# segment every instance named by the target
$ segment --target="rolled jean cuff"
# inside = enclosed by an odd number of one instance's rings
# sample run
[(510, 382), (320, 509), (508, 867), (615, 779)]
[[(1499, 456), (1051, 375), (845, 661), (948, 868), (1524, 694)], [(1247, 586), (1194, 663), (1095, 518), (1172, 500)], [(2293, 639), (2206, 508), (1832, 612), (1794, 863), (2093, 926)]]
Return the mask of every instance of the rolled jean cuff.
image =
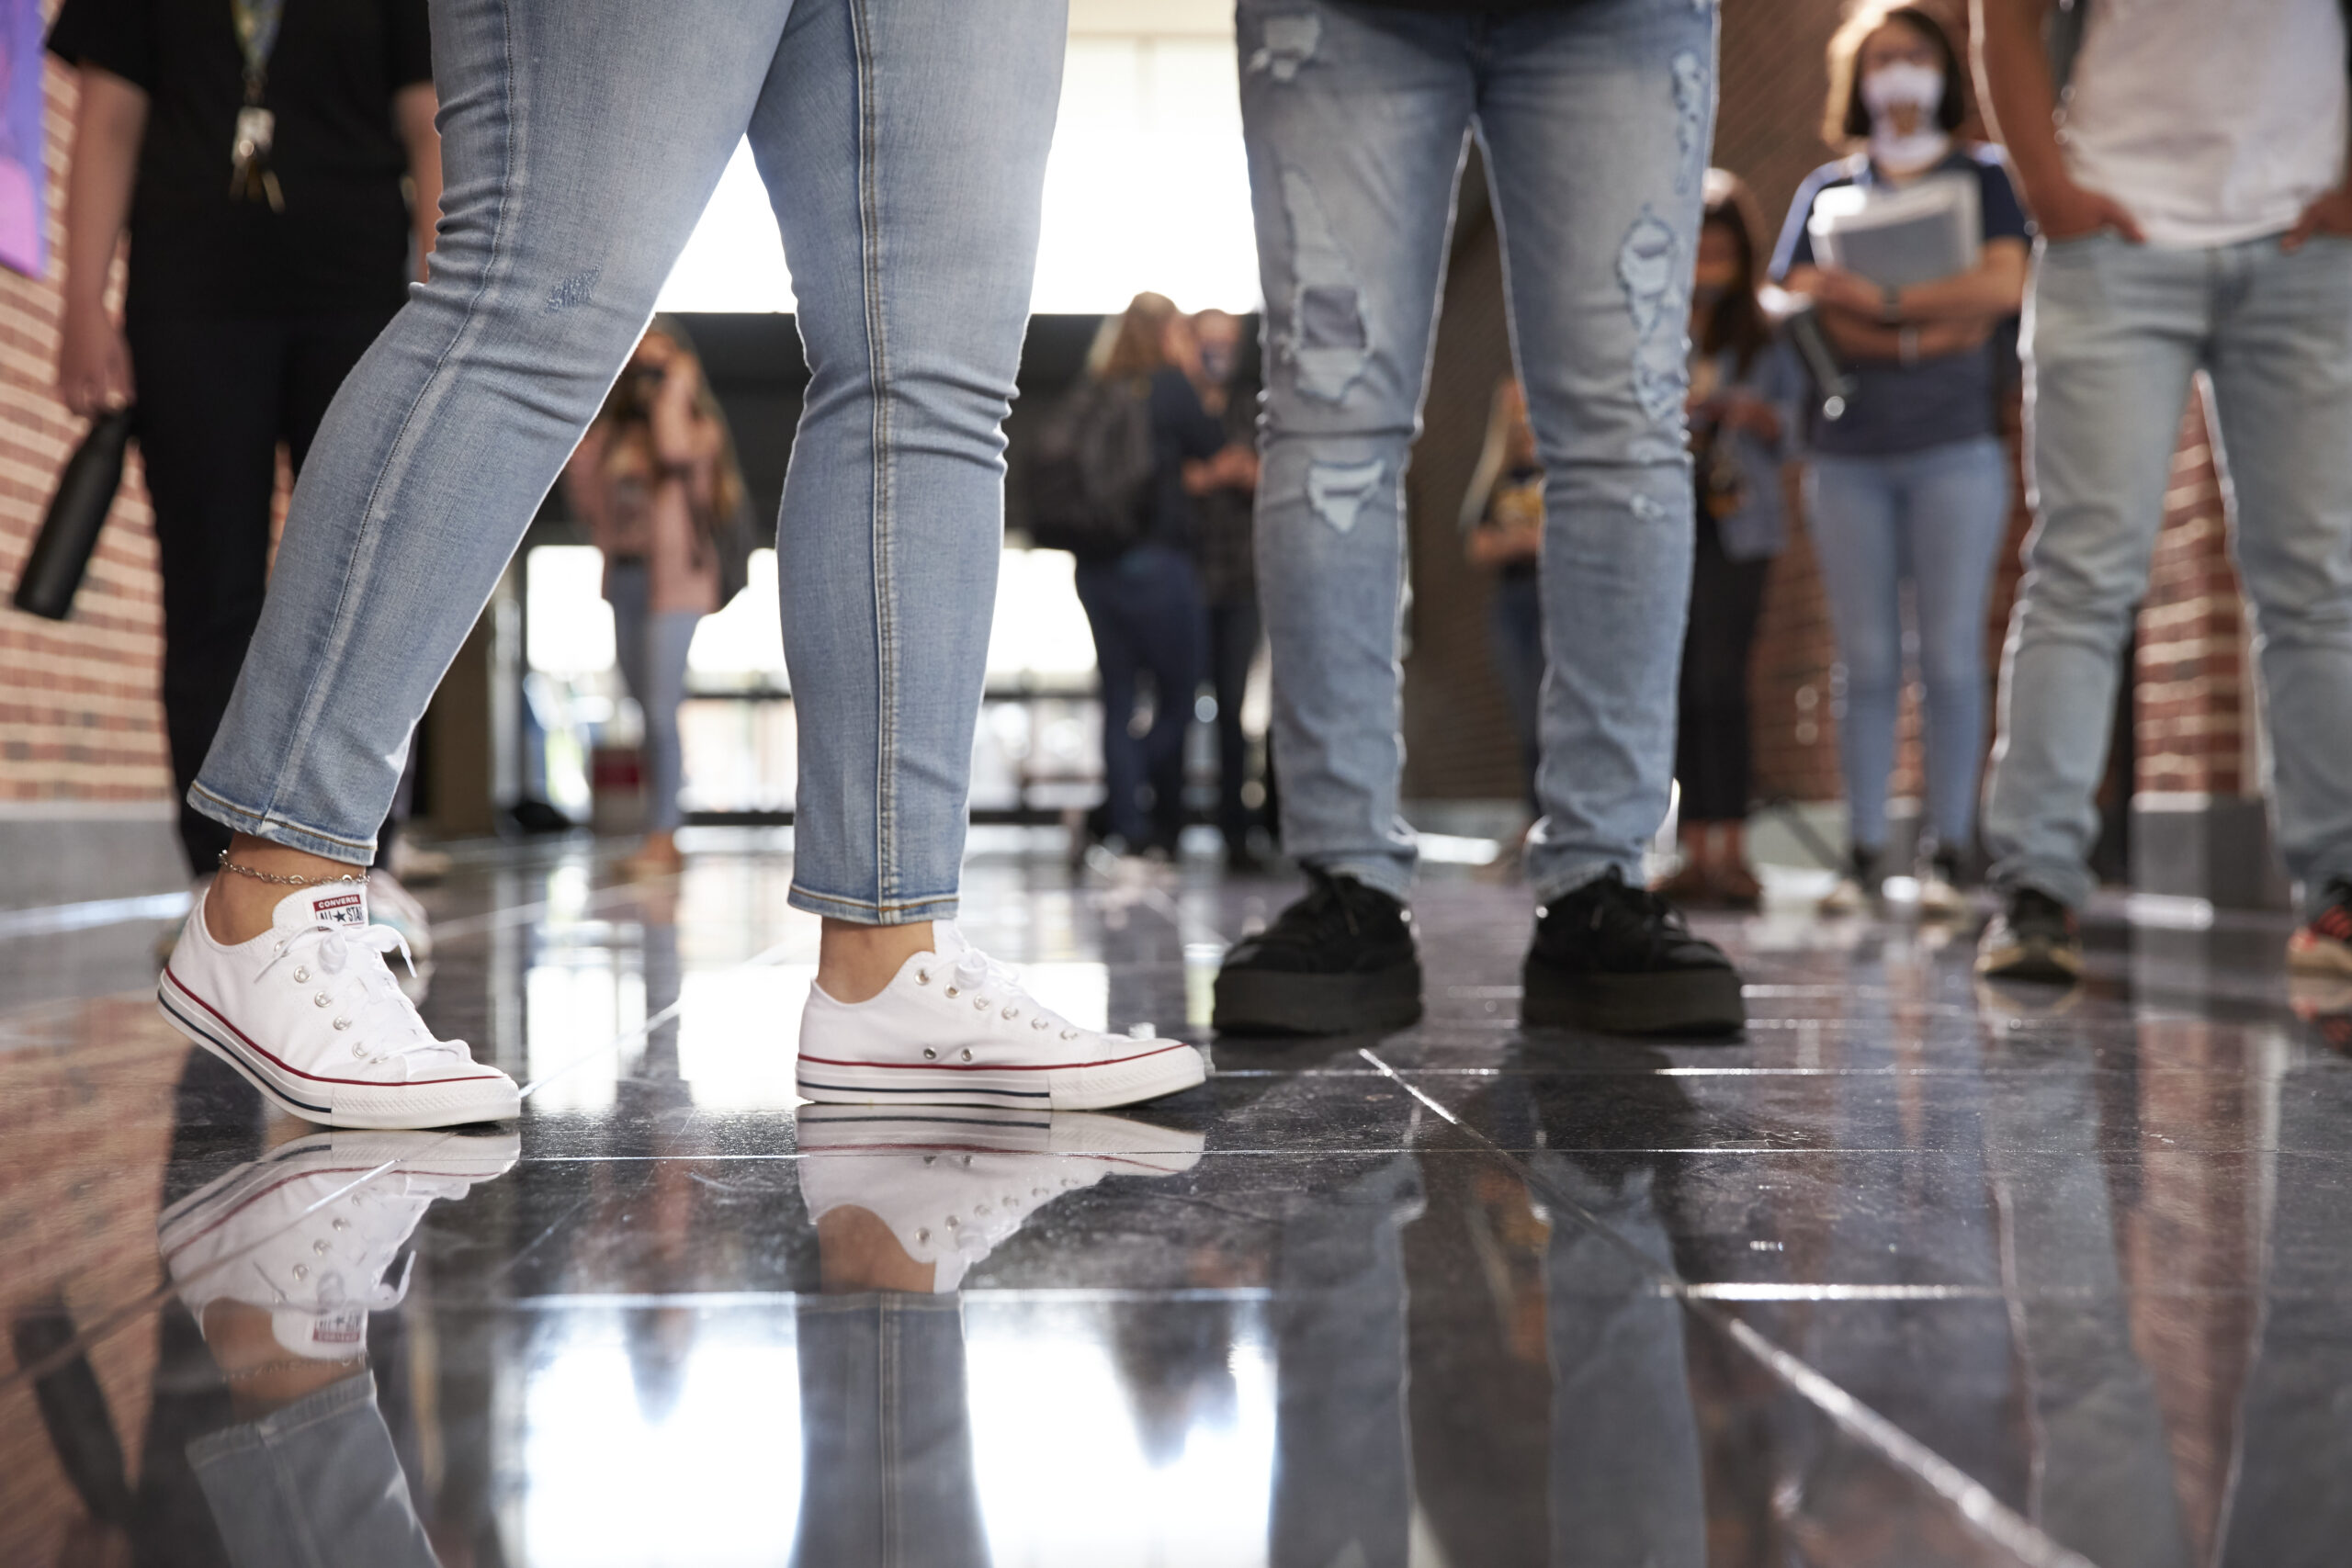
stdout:
[(363, 866), (372, 863), (378, 851), (376, 835), (354, 839), (328, 832), (238, 805), (208, 789), (200, 778), (190, 785), (186, 801), (196, 811), (243, 833), (334, 861)]
[(1638, 863), (1630, 865), (1615, 861), (1601, 861), (1583, 864), (1553, 873), (1532, 885), (1535, 899), (1539, 908), (1568, 897), (1614, 870), (1619, 871), (1629, 886), (1640, 887), (1645, 885)]
[(1409, 898), (1414, 878), (1413, 868), (1392, 860), (1375, 858), (1361, 860), (1314, 860), (1301, 863), (1325, 874), (1348, 877), (1402, 902)]
[(826, 918), (854, 924), (886, 926), (953, 919), (959, 910), (959, 893), (956, 891), (885, 902), (851, 897), (818, 891), (796, 881), (788, 891), (787, 903), (794, 908)]

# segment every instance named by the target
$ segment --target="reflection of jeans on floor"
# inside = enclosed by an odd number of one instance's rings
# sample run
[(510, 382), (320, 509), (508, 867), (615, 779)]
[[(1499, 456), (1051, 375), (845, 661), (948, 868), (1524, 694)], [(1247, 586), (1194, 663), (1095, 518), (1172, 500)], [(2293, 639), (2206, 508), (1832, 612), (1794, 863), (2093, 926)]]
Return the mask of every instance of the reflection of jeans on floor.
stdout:
[(1261, 636), (1261, 622), (1255, 599), (1240, 599), (1207, 606), (1208, 663), (1217, 713), (1216, 725), (1219, 763), (1218, 828), (1229, 850), (1246, 850), (1252, 812), (1243, 797), (1250, 773), (1250, 745), (1242, 717), (1249, 675)]
[(434, 1568), (437, 1561), (417, 1517), (408, 1484), (377, 1403), (374, 1373), (366, 1371), (270, 1414), (200, 1438), (189, 1446), (189, 1456), (233, 1565), (242, 1568)]
[(990, 1560), (974, 1478), (960, 1297), (876, 1293), (803, 1298), (797, 1312), (804, 1462), (801, 1512), (791, 1562), (810, 1568), (980, 1568)]
[(1805, 476), (1807, 506), (1837, 638), (1841, 703), (1838, 711), (1840, 755), (1854, 844), (1877, 850), (1887, 844), (1886, 807), (1905, 662), (1904, 586), (1910, 585), (1924, 705), (1928, 821), (1939, 847), (1963, 852), (1973, 840), (1979, 772), (1984, 746), (1986, 600), (2009, 514), (2009, 465), (1997, 437), (1984, 436), (1893, 456), (1813, 457)]
[[(1202, 608), (1195, 570), (1189, 555), (1167, 547), (1148, 544), (1131, 548), (1114, 561), (1080, 563), (1075, 582), (1095, 639), (1102, 687), (1104, 766), (1109, 829), (1136, 850), (1152, 841), (1170, 842), (1182, 827), (1184, 744), (1204, 666)], [(1147, 736), (1136, 738), (1128, 728), (1137, 695), (1137, 676), (1148, 671), (1154, 684), (1153, 723)], [(1154, 799), (1148, 813), (1140, 795), (1148, 783)]]
[(2297, 1064), (2278, 1085), (2278, 1155), (2257, 1156), (2277, 1162), (2268, 1233), (2264, 1247), (2260, 1326), (2240, 1409), (2238, 1458), (2223, 1532), (2222, 1568), (2332, 1568), (2344, 1561), (2352, 1532), (2352, 1334), (2343, 1304), (2345, 1201), (2339, 1162), (2332, 1154), (2298, 1158), (2291, 1151), (2337, 1150), (2352, 1120), (2352, 1083), (2340, 1064), (2316, 1055)]
[[(1675, 1274), (1669, 1239), (1656, 1201), (1653, 1171), (1645, 1166), (1603, 1180), (1566, 1156), (1547, 1152), (1533, 1158), (1540, 1183), (1580, 1204), (1612, 1235), (1603, 1235), (1572, 1214), (1555, 1209), (1545, 1263), (1548, 1337), (1553, 1380), (1551, 1479), (1553, 1568), (1702, 1568), (1706, 1561), (1706, 1514), (1697, 1421), (1687, 1378), (1682, 1304), (1658, 1289), (1656, 1276)], [(1627, 1253), (1628, 1245), (1651, 1265), (1646, 1269)]]
[(1539, 717), (1544, 660), (1541, 589), (1538, 576), (1532, 571), (1523, 574), (1504, 573), (1494, 584), (1489, 612), (1490, 655), (1519, 741), (1528, 796), (1532, 802), (1541, 756)]
[(2145, 1568), (2188, 1568), (2190, 1559), (2165, 1428), (2151, 1377), (2134, 1349), (2119, 1260), (2108, 1163), (2098, 1154), (2101, 1118), (2087, 1043), (2060, 1035), (2046, 1052), (1996, 1039), (1990, 1064), (2033, 1069), (2024, 1086), (1991, 1085), (1984, 1099), (1984, 1147), (2006, 1237), (2009, 1278), (2005, 1280), (2039, 1444), (2028, 1515), (2055, 1540), (2098, 1563)]
[(645, 773), (646, 827), (649, 831), (674, 830), (684, 818), (680, 799), (684, 773), (677, 713), (684, 696), (689, 649), (701, 615), (692, 611), (650, 612), (650, 572), (642, 560), (614, 561), (607, 568), (605, 590), (614, 615), (616, 663), (643, 716)]
[(1276, 1446), (1268, 1557), (1272, 1568), (1322, 1568), (1342, 1562), (1366, 1568), (1405, 1568), (1413, 1496), (1407, 1420), (1407, 1292), (1400, 1226), (1418, 1212), (1422, 1190), (1417, 1160), (1402, 1155), (1335, 1193), (1317, 1194), (1282, 1226), (1270, 1312), (1276, 1349)]
[(1327, 0), (1240, 0), (1237, 16), (1243, 118), (1265, 302), (1266, 380), (1256, 532), (1260, 595), (1273, 649), (1275, 738), (1288, 852), (1397, 896), (1408, 890), (1417, 857), (1397, 809), (1401, 766), (1398, 641), (1404, 580), (1403, 479), (1419, 413), (1457, 176), (1476, 130), (1503, 239), (1513, 339), (1546, 481), (1543, 582), (1549, 678), (1544, 685), (1539, 823), (1529, 846), (1530, 880), (1539, 899), (1556, 897), (1614, 868), (1638, 879), (1644, 847), (1665, 817), (1670, 787), (1676, 672), (1689, 593), (1692, 500), (1683, 411), (1690, 274), (1714, 98), (1715, 6), (1684, 0), (1599, 0), (1504, 16), (1442, 15)]
[(2245, 593), (2254, 604), (2275, 771), (2275, 829), (2290, 873), (2313, 888), (2352, 871), (2352, 791), (2344, 786), (2344, 761), (2352, 754), (2352, 240), (2323, 235), (2288, 254), (2272, 236), (2210, 250), (2132, 244), (2104, 234), (2039, 246), (2025, 333), (2033, 471), (2040, 514), (2012, 622), (2004, 673), (2001, 738), (1987, 798), (1986, 830), (2000, 884), (2030, 886), (2078, 907), (2093, 889), (2086, 861), (2099, 824), (2094, 794), (2105, 771), (2121, 649), (2148, 580), (2182, 414), (2196, 369), (2208, 370), (2234, 502), (2234, 554)]
[(1062, 0), (434, 0), (432, 25), (446, 186), (433, 267), (334, 401), (297, 487), (274, 581), (226, 721), (195, 786), (201, 809), (229, 825), (333, 857), (364, 859), (392, 793), (404, 739), (649, 317), (663, 281), (747, 132), (784, 233), (811, 377), (785, 489), (779, 544), (784, 637), (800, 728), (793, 904), (817, 914), (884, 924), (953, 916), (961, 868), (969, 769), (1001, 557), (1002, 432), (1023, 344), (1067, 24)]

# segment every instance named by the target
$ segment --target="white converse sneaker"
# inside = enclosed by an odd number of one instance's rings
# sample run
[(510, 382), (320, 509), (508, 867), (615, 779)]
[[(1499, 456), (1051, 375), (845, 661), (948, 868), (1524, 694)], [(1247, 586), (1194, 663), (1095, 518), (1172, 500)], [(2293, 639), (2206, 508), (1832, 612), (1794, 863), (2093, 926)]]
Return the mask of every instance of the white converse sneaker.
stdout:
[(797, 1114), (800, 1185), (812, 1223), (842, 1206), (864, 1208), (883, 1221), (915, 1263), (934, 1265), (933, 1292), (957, 1290), (966, 1272), (1019, 1229), (1030, 1215), (1054, 1199), (1115, 1175), (1166, 1177), (1191, 1168), (1201, 1157), (1203, 1136), (1106, 1115), (973, 1108), (872, 1111), (849, 1106), (802, 1106)]
[(167, 1209), (159, 1221), (159, 1247), (176, 1292), (200, 1326), (208, 1305), (225, 1298), (270, 1311), (277, 1341), (297, 1357), (333, 1361), (354, 1359), (364, 1350), (367, 1314), (396, 1305), (404, 1296), (408, 1276), (390, 1286), (383, 1276), (434, 1201), (465, 1197), (473, 1184), (496, 1178), (513, 1166), (520, 1150), (515, 1134), (343, 1133), (306, 1136), (239, 1168)]
[(1206, 1052), (1184, 1043), (1154, 1037), (1146, 1025), (1138, 1036), (1114, 1036), (1079, 1027), (1039, 1005), (1004, 967), (966, 943), (951, 922), (933, 925), (938, 950), (910, 957), (886, 988), (868, 1001), (845, 1005), (812, 985), (802, 1020), (797, 1072), (798, 1091), (804, 1099), (832, 1103), (996, 1105), (1050, 1110), (1102, 1109), (1148, 1100), (1199, 1085), (1207, 1075)]
[(164, 1013), (182, 1032), (239, 1070), (273, 1105), (305, 1120), (328, 1125), (382, 1128), (427, 1128), (510, 1118), (519, 1113), (518, 1089), (503, 1071), (473, 1062), (465, 1043), (436, 1040), (397, 985), (382, 956), (405, 945), (391, 927), (369, 924), (364, 885), (337, 883), (299, 889), (277, 905), (272, 930), (241, 945), (223, 946), (207, 930), (202, 902), (192, 912), (159, 983), (158, 1000)]

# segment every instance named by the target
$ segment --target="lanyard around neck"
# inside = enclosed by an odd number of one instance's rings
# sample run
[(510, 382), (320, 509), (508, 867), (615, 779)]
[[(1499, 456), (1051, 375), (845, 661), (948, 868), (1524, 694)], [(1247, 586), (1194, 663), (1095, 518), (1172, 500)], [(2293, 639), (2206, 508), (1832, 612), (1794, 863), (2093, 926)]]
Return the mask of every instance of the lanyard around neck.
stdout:
[(244, 59), (244, 78), (247, 104), (259, 104), (263, 96), (268, 62), (279, 32), (285, 0), (231, 0), (236, 35)]

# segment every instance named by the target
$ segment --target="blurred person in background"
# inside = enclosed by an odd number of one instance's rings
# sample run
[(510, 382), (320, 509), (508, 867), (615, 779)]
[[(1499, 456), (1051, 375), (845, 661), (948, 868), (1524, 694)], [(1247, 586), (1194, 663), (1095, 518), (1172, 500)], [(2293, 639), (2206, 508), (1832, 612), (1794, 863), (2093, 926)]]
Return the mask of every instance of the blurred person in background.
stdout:
[[(2306, 919), (2289, 942), (2291, 967), (2352, 975), (2352, 190), (2347, 182), (2346, 22), (2339, 1), (2101, 0), (2060, 17), (2044, 0), (1979, 0), (1976, 36), (1986, 98), (2040, 230), (2024, 348), (2035, 525), (2009, 631), (1985, 827), (2002, 909), (1980, 938), (1978, 970), (1990, 977), (2072, 981), (2083, 966), (2076, 915), (2095, 886), (2088, 864), (2124, 648), (2147, 582), (2184, 409), (2199, 369), (2209, 375), (2236, 562), (2254, 620), (2271, 748), (2274, 832)], [(2078, 28), (2068, 81), (2054, 81), (2044, 24)], [(2064, 85), (2064, 136), (2054, 120)]]
[(564, 471), (565, 493), (605, 559), (602, 591), (614, 614), (616, 663), (642, 715), (647, 837), (621, 866), (628, 876), (668, 875), (684, 864), (674, 834), (682, 820), (683, 763), (677, 714), (685, 695), (688, 654), (699, 620), (721, 608), (720, 531), (736, 518), (745, 495), (727, 423), (686, 334), (675, 321), (658, 317), (627, 364)]
[[(299, 475), (334, 394), (425, 272), (442, 187), (426, 0), (321, 0), (297, 5), (245, 0), (192, 8), (147, 0), (63, 0), (47, 47), (79, 73), (80, 91), (68, 172), (58, 386), (68, 409), (84, 417), (130, 406), (153, 516), (164, 608), (162, 695), (184, 849), (200, 889), (212, 876), (232, 833), (184, 799), (223, 716), (261, 611), (270, 568), (279, 445)], [(379, 912), (422, 953), (427, 945), (424, 912), (384, 868), (402, 860), (388, 830), (377, 854)], [(109, 275), (123, 238), (130, 240), (121, 321), (107, 308)]]
[(1671, 800), (1675, 689), (1690, 582), (1692, 495), (1685, 416), (1688, 303), (1715, 97), (1716, 6), (1652, 0), (1531, 0), (1474, 8), (1459, 0), (1240, 0), (1236, 15), (1242, 115), (1266, 314), (1257, 564), (1271, 646), (1284, 850), (1308, 872), (1309, 888), (1267, 928), (1227, 952), (1216, 986), (1219, 1029), (1325, 1033), (1402, 1026), (1421, 1015), (1422, 976), (1408, 909), (1418, 844), (1399, 809), (1403, 773), (1399, 646), (1405, 590), (1405, 475), (1420, 414), (1460, 174), (1471, 138), (1480, 146), (1501, 241), (1513, 351), (1545, 478), (1539, 816), (1524, 860), (1538, 908), (1522, 971), (1521, 1022), (1623, 1032), (1723, 1032), (1746, 1018), (1737, 970), (1645, 883), (1645, 853)]
[[(1074, 580), (1095, 641), (1102, 689), (1107, 835), (1122, 852), (1174, 855), (1184, 825), (1184, 742), (1206, 663), (1202, 592), (1193, 557), (1193, 502), (1187, 466), (1218, 457), (1227, 446), (1220, 395), (1203, 396), (1200, 346), (1190, 321), (1165, 295), (1139, 293), (1110, 330), (1109, 353), (1094, 374), (1103, 380), (1138, 383), (1147, 394), (1155, 462), (1138, 540), (1114, 557), (1080, 559)], [(1152, 682), (1151, 723), (1142, 737), (1133, 732), (1141, 675)]]
[(1470, 564), (1496, 574), (1489, 603), (1490, 657), (1509, 708), (1521, 750), (1527, 800), (1535, 807), (1535, 779), (1541, 753), (1538, 728), (1540, 689), (1544, 665), (1539, 570), (1544, 518), (1543, 473), (1521, 387), (1515, 378), (1506, 378), (1496, 386), (1481, 454), (1460, 514)]
[(1259, 389), (1240, 317), (1212, 308), (1192, 318), (1199, 350), (1202, 392), (1206, 400), (1221, 399), (1227, 446), (1214, 457), (1187, 465), (1186, 488), (1193, 496), (1194, 552), (1204, 611), (1208, 672), (1216, 708), (1219, 779), (1217, 823), (1225, 843), (1227, 869), (1244, 873), (1261, 869), (1250, 835), (1255, 815), (1246, 796), (1250, 778), (1250, 739), (1242, 724), (1248, 677), (1262, 638), (1254, 566), (1253, 508), (1259, 470), (1254, 438)]
[(1746, 860), (1745, 826), (1752, 800), (1751, 657), (1771, 561), (1785, 546), (1782, 468), (1798, 391), (1796, 369), (1775, 337), (1761, 299), (1761, 220), (1748, 187), (1725, 170), (1708, 171), (1691, 308), (1691, 383), (1688, 400), (1693, 453), (1696, 543), (1691, 604), (1682, 660), (1678, 721), (1679, 839), (1682, 865), (1659, 889), (1680, 903), (1757, 909), (1763, 891)]
[[(1997, 148), (1954, 140), (1966, 114), (1964, 71), (1943, 24), (1925, 6), (1875, 2), (1858, 10), (1831, 39), (1826, 139), (1855, 151), (1810, 175), (1793, 200), (1772, 266), (1775, 281), (1812, 301), (1855, 384), (1841, 417), (1810, 422), (1804, 496), (1838, 643), (1839, 751), (1849, 818), (1850, 864), (1822, 905), (1823, 913), (1854, 913), (1875, 903), (1885, 869), (1888, 795), (1905, 672), (1906, 587), (1923, 688), (1928, 818), (1919, 912), (1949, 919), (1967, 907), (1957, 885), (1973, 836), (1985, 731), (1987, 601), (2010, 510), (2009, 462), (1996, 432), (1996, 327), (2018, 311), (2027, 267), (2027, 220)], [(1982, 234), (1977, 264), (1951, 276), (1897, 288), (1816, 262), (1809, 222), (1824, 193), (1857, 186), (1877, 195), (1951, 175), (1976, 180)]]

